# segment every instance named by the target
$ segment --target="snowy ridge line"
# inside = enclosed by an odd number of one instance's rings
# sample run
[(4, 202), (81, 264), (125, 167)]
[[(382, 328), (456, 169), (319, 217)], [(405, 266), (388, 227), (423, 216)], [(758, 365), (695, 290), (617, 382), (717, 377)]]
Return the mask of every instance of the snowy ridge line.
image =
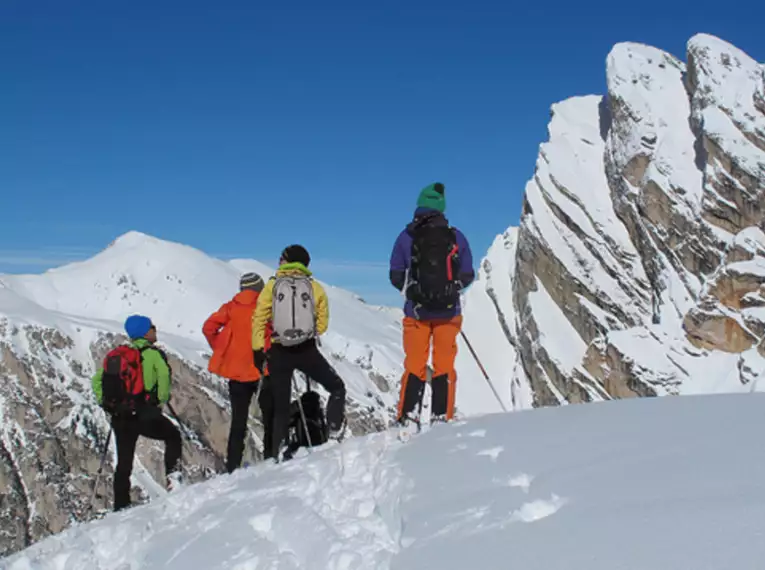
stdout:
[[(284, 464), (263, 464), (207, 480), (204, 494), (192, 486), (167, 494), (161, 499), (88, 523), (79, 524), (34, 546), (45, 557), (68, 544), (86, 542), (87, 546), (65, 557), (69, 568), (113, 569), (114, 560), (129, 560), (133, 565), (158, 564), (162, 567), (197, 567), (200, 563), (206, 568), (257, 568), (260, 561), (266, 560), (280, 568), (320, 568), (344, 570), (354, 568), (388, 568), (392, 556), (401, 550), (402, 522), (400, 510), (408, 484), (400, 469), (388, 455), (392, 448), (400, 444), (391, 431), (367, 436), (363, 445), (329, 443), (308, 452), (302, 448), (293, 460)], [(191, 552), (207, 533), (217, 534), (223, 521), (241, 521), (234, 532), (225, 531), (225, 544), (229, 557), (220, 557), (220, 541), (215, 537), (213, 553)], [(168, 541), (159, 524), (142, 524), (142, 520), (168, 522), (177, 529)]]
[[(91, 494), (86, 478), (97, 469), (110, 425), (95, 401), (89, 381), (109, 347), (127, 340), (123, 328), (124, 317), (137, 312), (148, 315), (158, 326), (160, 347), (167, 353), (173, 368), (172, 402), (186, 429), (183, 441), (184, 470), (193, 483), (223, 470), (230, 414), (226, 381), (207, 372), (210, 348), (200, 332), (205, 319), (238, 292), (241, 272), (255, 271), (267, 278), (273, 270), (254, 260), (221, 261), (185, 245), (163, 241), (137, 232), (128, 232), (91, 259), (57, 268), (40, 275), (0, 275), (0, 350), (6, 350), (6, 367), (17, 368), (29, 402), (19, 390), (9, 392), (11, 410), (33, 407), (50, 431), (38, 430), (32, 415), (22, 422), (22, 431), (40, 451), (39, 459), (23, 461), (18, 475), (30, 491), (29, 500), (39, 506), (31, 538), (33, 542), (93, 515), (85, 507)], [(351, 292), (325, 285), (330, 304), (330, 330), (322, 338), (321, 350), (346, 383), (351, 433), (368, 433), (387, 425), (394, 413), (404, 358), (401, 342), (401, 309), (367, 305)], [(165, 493), (161, 444), (141, 439), (132, 476), (133, 500), (138, 503)], [(244, 460), (251, 464), (262, 458), (261, 426), (255, 418), (249, 425)], [(96, 512), (108, 508), (109, 488), (116, 459), (113, 440), (106, 461), (102, 493), (95, 501)], [(0, 542), (0, 556), (25, 546), (14, 538)], [(13, 535), (14, 516), (0, 517), (0, 531)], [(0, 459), (0, 474), (16, 469)], [(323, 388), (316, 386), (316, 391), (326, 400)]]
[[(509, 414), (492, 414), (436, 426), (401, 444), (389, 433), (372, 434), (326, 445), (284, 464), (261, 464), (176, 491), (150, 504), (106, 516), (102, 520), (77, 526), (0, 561), (1, 570), (63, 570), (86, 568), (96, 570), (184, 570), (191, 567), (212, 570), (353, 570), (360, 568), (387, 570), (493, 568), (519, 567), (528, 570), (571, 568), (606, 570), (758, 568), (765, 554), (765, 544), (758, 539), (765, 508), (765, 459), (755, 452), (765, 425), (762, 393), (671, 398), (645, 398), (609, 401), (587, 406), (566, 406)], [(596, 557), (581, 539), (600, 536)]]

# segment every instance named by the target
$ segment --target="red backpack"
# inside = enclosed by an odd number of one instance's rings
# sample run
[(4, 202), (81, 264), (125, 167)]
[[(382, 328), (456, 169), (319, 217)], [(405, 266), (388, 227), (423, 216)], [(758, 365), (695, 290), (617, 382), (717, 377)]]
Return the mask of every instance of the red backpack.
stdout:
[(124, 345), (112, 349), (105, 357), (103, 363), (102, 386), (102, 404), (105, 410), (112, 413), (125, 412), (131, 412), (135, 410), (137, 405), (146, 401), (148, 395), (145, 391), (143, 379), (142, 354), (143, 349)]

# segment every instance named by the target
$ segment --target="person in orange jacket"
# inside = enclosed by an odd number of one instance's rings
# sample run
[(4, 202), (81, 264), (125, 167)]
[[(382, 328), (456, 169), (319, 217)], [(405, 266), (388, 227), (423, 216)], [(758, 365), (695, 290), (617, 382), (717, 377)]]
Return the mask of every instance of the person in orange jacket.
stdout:
[(261, 275), (250, 272), (240, 276), (240, 291), (228, 302), (224, 304), (205, 321), (202, 330), (213, 352), (207, 367), (210, 372), (228, 379), (231, 408), (231, 422), (227, 450), (226, 470), (229, 474), (240, 467), (243, 455), (249, 410), (253, 396), (257, 393), (257, 398), (262, 412), (264, 428), (264, 446), (271, 440), (271, 425), (273, 421), (271, 398), (260, 389), (261, 373), (253, 363), (251, 343), (252, 333), (252, 318), (260, 293), (265, 285)]

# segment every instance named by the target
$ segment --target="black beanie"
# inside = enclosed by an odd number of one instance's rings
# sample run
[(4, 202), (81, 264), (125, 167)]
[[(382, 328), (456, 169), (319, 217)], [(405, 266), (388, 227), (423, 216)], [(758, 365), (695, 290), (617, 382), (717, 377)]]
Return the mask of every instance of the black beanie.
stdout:
[(310, 261), (310, 256), (307, 250), (301, 245), (294, 244), (287, 247), (282, 251), (281, 258), (286, 262), (297, 262), (302, 264), (308, 268)]

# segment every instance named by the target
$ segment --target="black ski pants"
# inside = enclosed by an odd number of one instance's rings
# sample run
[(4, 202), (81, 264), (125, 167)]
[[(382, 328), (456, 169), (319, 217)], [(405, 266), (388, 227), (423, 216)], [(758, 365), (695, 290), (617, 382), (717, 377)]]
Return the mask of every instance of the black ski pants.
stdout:
[(289, 429), (292, 377), (295, 370), (301, 371), (324, 388), (329, 394), (326, 413), (329, 430), (338, 430), (342, 427), (345, 416), (345, 402), (346, 390), (344, 382), (319, 351), (314, 339), (293, 347), (284, 347), (277, 343), (273, 343), (268, 353), (268, 367), (270, 374), (267, 384), (273, 407), (273, 424), (272, 445), (266, 458), (279, 456), (279, 452), (286, 444)]
[(152, 406), (147, 406), (134, 415), (116, 415), (111, 419), (115, 437), (118, 458), (114, 478), (114, 511), (130, 506), (130, 479), (132, 471), (136, 445), (139, 435), (152, 439), (164, 441), (165, 445), (164, 459), (166, 476), (180, 469), (181, 445), (181, 436), (179, 431), (173, 423), (163, 415), (159, 408)]
[(262, 379), (254, 382), (241, 382), (229, 379), (229, 391), (231, 407), (231, 422), (227, 450), (227, 459), (226, 466), (227, 472), (231, 473), (241, 466), (247, 431), (247, 424), (249, 417), (249, 411), (253, 396), (258, 394), (258, 403), (261, 410), (264, 429), (263, 439), (264, 443), (264, 456), (268, 458), (270, 451), (272, 434), (273, 412), (273, 406), (271, 402), (271, 395), (267, 392), (266, 379)]

